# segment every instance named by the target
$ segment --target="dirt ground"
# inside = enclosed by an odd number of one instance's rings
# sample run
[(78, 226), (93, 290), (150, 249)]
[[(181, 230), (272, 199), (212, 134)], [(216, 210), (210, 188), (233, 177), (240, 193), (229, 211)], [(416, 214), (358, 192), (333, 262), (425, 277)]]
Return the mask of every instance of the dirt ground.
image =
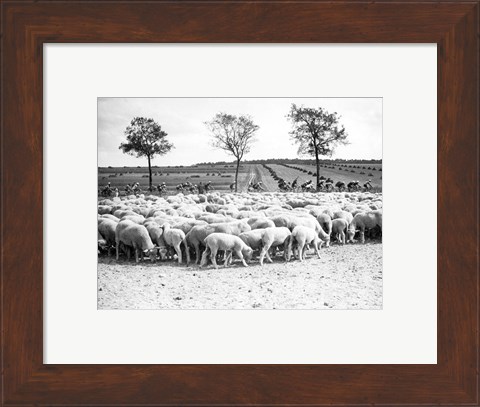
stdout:
[(367, 243), (342, 246), (336, 245), (321, 249), (320, 260), (312, 253), (307, 254), (307, 258), (302, 264), (297, 260), (286, 263), (279, 257), (275, 258), (273, 264), (266, 263), (262, 268), (256, 261), (244, 268), (237, 259), (228, 269), (222, 266), (217, 270), (211, 265), (201, 269), (196, 265), (188, 266), (170, 262), (151, 263), (146, 261), (137, 264), (120, 260), (117, 264), (114, 258), (100, 257), (98, 265), (98, 309), (302, 309), (382, 309), (382, 243)]

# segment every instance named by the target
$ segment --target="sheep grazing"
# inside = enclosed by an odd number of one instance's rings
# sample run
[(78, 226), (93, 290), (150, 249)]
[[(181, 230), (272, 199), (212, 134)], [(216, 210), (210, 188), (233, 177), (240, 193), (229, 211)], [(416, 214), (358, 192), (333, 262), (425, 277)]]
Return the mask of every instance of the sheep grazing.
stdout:
[(107, 242), (99, 232), (97, 232), (97, 242), (98, 240), (97, 249), (97, 254), (101, 254), (99, 253), (107, 248)]
[(332, 233), (333, 237), (337, 239), (341, 244), (345, 244), (345, 233), (349, 224), (348, 224), (347, 220), (341, 218), (337, 218), (332, 221)]
[(253, 249), (255, 250), (257, 249), (261, 249), (263, 243), (262, 240), (263, 236), (265, 233), (265, 229), (256, 229), (247, 232), (241, 233), (239, 236), (245, 243)]
[[(283, 249), (283, 256), (288, 262), (294, 249), (295, 257), (303, 261), (307, 250), (313, 246), (316, 252), (323, 244), (328, 247), (331, 238), (342, 244), (353, 242), (356, 232), (360, 242), (364, 243), (366, 238), (381, 238), (382, 218), (382, 194), (377, 192), (339, 191), (324, 193), (298, 192), (226, 193), (212, 192), (156, 196), (131, 195), (107, 200), (99, 199), (97, 208), (98, 230), (98, 250), (102, 253), (108, 248), (108, 255), (115, 245), (118, 259), (120, 251), (125, 251), (130, 259), (131, 249), (135, 250), (136, 259), (146, 253), (153, 259), (159, 253), (162, 260), (169, 258), (188, 264), (192, 255), (197, 264), (202, 261), (202, 254), (207, 250), (207, 258), (212, 254), (206, 243), (206, 239), (213, 234), (221, 234), (239, 238), (245, 245), (259, 254), (259, 262), (263, 265), (265, 259), (269, 262)], [(226, 259), (230, 256), (232, 252), (227, 250)]]
[(157, 222), (153, 221), (148, 221), (144, 223), (144, 226), (147, 230), (152, 241), (159, 249), (160, 255), (163, 260), (167, 253), (167, 247), (163, 237), (163, 228), (159, 226)]
[(190, 263), (190, 256), (187, 242), (185, 238), (186, 236), (182, 230), (178, 229), (172, 229), (168, 223), (167, 223), (162, 226), (163, 232), (163, 239), (166, 245), (173, 247), (177, 255), (178, 259), (178, 263), (182, 263), (182, 251), (180, 246), (182, 242), (185, 248), (187, 265)]
[(134, 249), (136, 262), (139, 263), (139, 255), (141, 255), (142, 260), (145, 253), (153, 263), (156, 259), (156, 255), (157, 247), (155, 247), (148, 233), (148, 230), (143, 225), (139, 225), (129, 220), (125, 220), (118, 223), (116, 230), (116, 259), (119, 260), (119, 252), (121, 244)]
[(100, 218), (104, 218), (112, 220), (118, 223), (121, 220), (115, 216), (111, 214), (104, 214), (100, 216), (102, 217)]
[(264, 229), (270, 227), (274, 227), (275, 225), (273, 221), (264, 217), (259, 217), (261, 218), (251, 218), (247, 220), (247, 222), (251, 228), (252, 230), (259, 229)]
[[(263, 237), (265, 233), (265, 229), (257, 229), (242, 233), (239, 236), (245, 243), (255, 251), (258, 250), (260, 251), (262, 247), (263, 243)], [(253, 256), (252, 254), (252, 258), (253, 260)]]
[(291, 237), (291, 231), (286, 227), (272, 227), (270, 228), (264, 229), (264, 233), (262, 237), (262, 249), (260, 255), (260, 265), (264, 266), (263, 265), (264, 259), (266, 256), (267, 261), (271, 263), (273, 262), (268, 252), (270, 248), (284, 245), (283, 246), (284, 250), (284, 259), (288, 262), (289, 254), (288, 249)]
[(111, 254), (111, 249), (116, 243), (115, 237), (116, 229), (118, 223), (110, 219), (106, 218), (102, 218), (98, 220), (98, 230), (99, 234), (104, 238), (105, 244), (104, 248), (108, 249), (108, 256), (112, 255)]
[(376, 227), (382, 228), (382, 211), (373, 211), (366, 213), (360, 213), (356, 214), (348, 228), (347, 237), (347, 241), (353, 243), (355, 234), (357, 230), (360, 232), (360, 242), (365, 244), (365, 231), (372, 229)]
[(309, 244), (313, 244), (313, 246), (318, 258), (320, 258), (319, 246), (320, 248), (322, 244), (321, 240), (318, 236), (313, 229), (305, 226), (296, 226), (292, 232), (292, 237), (290, 240), (288, 250), (288, 260), (293, 252), (293, 246), (295, 241), (297, 250), (298, 255), (297, 258), (302, 262), (305, 258), (306, 249)]
[(216, 262), (216, 257), (219, 250), (222, 250), (226, 252), (225, 261), (225, 268), (231, 262), (232, 256), (232, 252), (241, 260), (243, 265), (247, 268), (246, 260), (250, 260), (253, 252), (252, 248), (248, 246), (237, 236), (224, 233), (211, 233), (205, 240), (206, 248), (202, 256), (202, 260), (200, 266), (202, 267), (206, 265), (208, 260), (208, 255), (217, 270), (218, 266)]
[(213, 233), (225, 233), (237, 236), (244, 232), (251, 230), (250, 226), (246, 222), (242, 221), (234, 221), (236, 222), (222, 223), (214, 223), (212, 224), (195, 226), (187, 233), (186, 238), (187, 244), (195, 248), (196, 258), (196, 263), (200, 263), (200, 246), (204, 245), (204, 241), (207, 236)]
[(327, 235), (331, 236), (332, 230), (332, 219), (328, 214), (324, 213), (317, 215), (317, 220), (324, 231)]
[(334, 217), (333, 215), (332, 220), (337, 219), (345, 219), (349, 225), (353, 220), (353, 216), (350, 212), (342, 210), (334, 212)]

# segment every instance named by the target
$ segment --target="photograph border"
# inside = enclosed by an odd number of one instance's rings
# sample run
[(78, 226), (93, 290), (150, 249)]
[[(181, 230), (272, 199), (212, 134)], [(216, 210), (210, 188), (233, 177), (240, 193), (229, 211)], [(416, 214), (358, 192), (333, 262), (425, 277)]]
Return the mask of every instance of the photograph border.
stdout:
[[(2, 36), (1, 77), (1, 209), (2, 273), (1, 277), (2, 371), (2, 404), (121, 405), (363, 405), (367, 404), (388, 405), (426, 404), (433, 405), (478, 405), (478, 370), (479, 282), (478, 278), (479, 138), (479, 1), (337, 1), (237, 1), (233, 2), (199, 1), (174, 2), (128, 1), (67, 1), (38, 2), (5, 0), (1, 5)], [(438, 364), (432, 365), (43, 365), (43, 129), (43, 43), (74, 43), (375, 43), (436, 43), (438, 59), (438, 133), (437, 268)]]
[[(100, 186), (98, 182), (100, 174), (99, 168), (105, 168), (99, 166), (99, 153), (98, 149), (99, 141), (98, 127), (99, 104), (99, 99), (198, 99), (311, 99), (317, 101), (324, 99), (381, 99), (381, 134), (382, 156), (379, 160), (383, 160), (384, 128), (383, 130), (384, 118), (384, 96), (285, 96), (145, 96), (97, 96), (96, 102), (97, 110), (97, 131), (96, 135), (97, 141), (97, 149), (96, 153), (97, 159), (97, 166), (96, 189), (100, 191)], [(98, 264), (99, 255), (97, 259), (97, 310), (101, 311), (118, 310), (141, 311), (160, 310), (171, 310), (176, 309), (182, 311), (209, 311), (213, 310), (226, 311), (256, 311), (256, 308), (227, 308), (223, 307), (213, 308), (202, 308), (200, 307), (190, 308), (98, 308), (99, 293)], [(382, 276), (381, 295), (381, 306), (377, 308), (340, 308), (274, 308), (275, 310), (284, 311), (314, 311), (318, 310), (325, 311), (382, 311), (384, 307), (384, 280)], [(314, 160), (314, 158), (299, 156), (298, 160), (307, 159)], [(273, 310), (273, 308), (262, 308), (262, 310)], [(94, 212), (94, 218), (97, 219), (97, 212)], [(184, 165), (187, 167), (194, 165), (199, 165), (198, 164)], [(382, 247), (382, 264), (384, 253)], [(335, 159), (326, 157), (334, 162)], [(247, 157), (244, 161), (250, 161)], [(235, 160), (232, 156), (230, 160)], [(228, 160), (230, 156), (225, 159)], [(149, 167), (143, 166), (147, 169)], [(337, 159), (342, 160), (342, 158)]]

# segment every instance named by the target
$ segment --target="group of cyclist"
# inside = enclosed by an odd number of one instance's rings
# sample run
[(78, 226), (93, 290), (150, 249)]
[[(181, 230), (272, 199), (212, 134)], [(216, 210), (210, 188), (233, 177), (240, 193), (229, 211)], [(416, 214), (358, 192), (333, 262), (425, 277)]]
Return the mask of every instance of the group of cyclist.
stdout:
[[(334, 181), (330, 178), (326, 178), (322, 176), (317, 184), (317, 188), (315, 188), (312, 180), (307, 181), (299, 185), (298, 182), (298, 177), (291, 183), (287, 182), (283, 179), (278, 180), (278, 186), (281, 191), (286, 192), (296, 191), (309, 192), (321, 191), (328, 192), (332, 192), (336, 189), (341, 192), (346, 191), (352, 192), (359, 191), (368, 191), (372, 189), (371, 179), (368, 179), (362, 186), (358, 180), (352, 181), (346, 184), (339, 180), (334, 186)], [(181, 183), (176, 186), (176, 190), (181, 193), (204, 194), (212, 191), (211, 181), (205, 183), (201, 182), (197, 185), (190, 182)], [(110, 181), (108, 184), (99, 191), (102, 196), (107, 197), (119, 197), (119, 189), (111, 186)], [(140, 184), (137, 182), (132, 184), (127, 184), (124, 189), (126, 195), (138, 195), (142, 193), (142, 189), (140, 188)], [(248, 192), (257, 192), (266, 191), (261, 181), (256, 181), (254, 177), (249, 183), (247, 188)], [(167, 193), (167, 186), (164, 181), (155, 187), (160, 195)], [(235, 190), (236, 182), (229, 185), (232, 192)], [(147, 188), (151, 193), (155, 190), (154, 186)]]
[(190, 182), (181, 183), (176, 186), (177, 191), (185, 194), (187, 192), (194, 194), (199, 193), (197, 194), (202, 194), (206, 193), (211, 192), (212, 188), (211, 182), (209, 181), (205, 183), (201, 182), (197, 185)]
[(321, 176), (316, 188), (312, 180), (310, 180), (298, 185), (298, 177), (291, 183), (287, 182), (283, 179), (278, 180), (278, 186), (281, 191), (288, 192), (292, 191), (311, 192), (319, 191), (326, 192), (332, 192), (336, 189), (341, 192), (346, 191), (352, 192), (357, 191), (368, 191), (372, 189), (372, 182), (369, 178), (362, 186), (358, 180), (349, 182), (348, 185), (341, 181), (334, 184), (334, 180), (329, 177), (328, 178)]

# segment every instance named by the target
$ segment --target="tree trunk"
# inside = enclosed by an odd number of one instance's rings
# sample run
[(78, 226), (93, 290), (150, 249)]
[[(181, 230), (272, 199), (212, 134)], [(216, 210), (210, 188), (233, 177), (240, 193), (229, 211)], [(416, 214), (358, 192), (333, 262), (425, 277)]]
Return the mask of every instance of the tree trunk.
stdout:
[(238, 184), (238, 176), (240, 161), (240, 159), (237, 159), (237, 162), (235, 174), (235, 192), (237, 192)]
[(151, 160), (150, 156), (147, 156), (148, 160), (149, 176), (149, 189), (151, 192), (152, 188), (152, 175), (151, 164)]
[(316, 188), (315, 188), (318, 193), (319, 188), (318, 190), (319, 187), (318, 187), (320, 179), (320, 168), (318, 152), (316, 148), (315, 149), (316, 169)]

